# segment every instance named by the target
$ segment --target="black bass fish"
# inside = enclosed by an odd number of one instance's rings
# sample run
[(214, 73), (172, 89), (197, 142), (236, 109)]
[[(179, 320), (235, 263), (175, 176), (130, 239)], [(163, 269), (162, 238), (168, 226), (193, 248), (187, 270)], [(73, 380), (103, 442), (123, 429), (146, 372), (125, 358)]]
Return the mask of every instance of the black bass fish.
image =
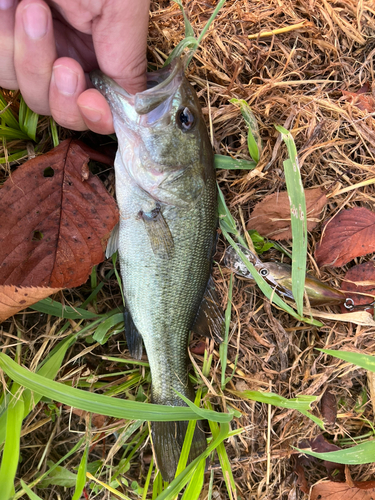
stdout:
[[(268, 284), (272, 287), (278, 295), (294, 300), (292, 289), (292, 268), (290, 265), (278, 262), (263, 262), (253, 253), (242, 245), (238, 244), (241, 250)], [(308, 297), (310, 304), (314, 306), (327, 305), (342, 304), (346, 303), (346, 297), (344, 293), (322, 282), (316, 278), (307, 274), (305, 280), (305, 291)], [(226, 249), (224, 260), (225, 266), (232, 270), (238, 275), (247, 278), (255, 283), (254, 278), (232, 246)], [(346, 305), (348, 309), (352, 308)]]
[[(149, 360), (152, 379), (152, 402), (174, 406), (187, 406), (175, 391), (194, 401), (194, 391), (188, 380), (187, 350), (189, 335), (199, 311), (209, 279), (216, 237), (217, 219), (217, 193), (212, 149), (196, 94), (184, 75), (184, 64), (181, 60), (148, 75), (148, 90), (134, 95), (129, 94), (101, 72), (94, 72), (91, 76), (94, 85), (106, 98), (111, 108), (118, 141), (118, 149), (115, 162), (116, 194), (120, 212), (120, 220), (117, 236), (113, 235), (109, 247), (109, 255), (118, 248), (121, 273), (126, 304), (125, 329), (128, 347), (132, 357), (141, 358), (143, 340)], [(152, 436), (157, 463), (164, 479), (170, 481), (174, 478), (188, 422), (152, 422)], [(190, 462), (206, 448), (206, 439), (198, 420), (189, 458)]]

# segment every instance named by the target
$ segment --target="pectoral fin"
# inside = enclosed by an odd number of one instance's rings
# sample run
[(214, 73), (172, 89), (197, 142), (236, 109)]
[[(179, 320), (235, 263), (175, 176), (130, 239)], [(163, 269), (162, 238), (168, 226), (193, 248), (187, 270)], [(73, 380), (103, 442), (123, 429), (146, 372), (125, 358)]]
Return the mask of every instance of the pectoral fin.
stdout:
[(105, 256), (106, 254), (106, 258), (110, 258), (118, 249), (119, 245), (119, 223), (117, 223), (115, 227), (113, 229), (111, 233), (107, 244), (106, 251)]
[(126, 339), (128, 348), (131, 356), (136, 359), (140, 360), (142, 356), (143, 349), (142, 338), (135, 325), (129, 311), (125, 309), (124, 312), (124, 326)]
[(140, 210), (139, 215), (144, 222), (147, 233), (154, 255), (163, 259), (168, 259), (172, 257), (174, 248), (173, 238), (167, 223), (164, 218), (159, 203), (149, 214)]
[(224, 318), (220, 303), (212, 277), (210, 277), (207, 285), (206, 290), (199, 309), (192, 329), (197, 334), (208, 337), (214, 337), (217, 342), (221, 343), (223, 339), (223, 334)]

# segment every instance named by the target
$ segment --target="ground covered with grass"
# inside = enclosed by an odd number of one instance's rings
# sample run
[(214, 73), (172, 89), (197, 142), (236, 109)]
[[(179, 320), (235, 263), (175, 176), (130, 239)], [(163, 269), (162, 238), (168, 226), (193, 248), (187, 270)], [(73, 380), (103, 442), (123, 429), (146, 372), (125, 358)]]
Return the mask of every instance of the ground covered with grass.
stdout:
[[(286, 190), (283, 162), (288, 154), (274, 125), (282, 125), (292, 133), (298, 152), (303, 188), (322, 187), (329, 200), (315, 229), (308, 233), (307, 270), (324, 282), (338, 289), (349, 267), (374, 259), (371, 253), (340, 268), (318, 268), (313, 256), (322, 234), (322, 224), (344, 209), (362, 207), (374, 210), (374, 184), (364, 182), (374, 179), (375, 110), (361, 109), (343, 91), (356, 92), (365, 85), (369, 98), (375, 95), (374, 59), (375, 8), (369, 0), (227, 0), (207, 33), (188, 68), (187, 76), (199, 95), (215, 153), (250, 161), (247, 140), (247, 126), (237, 105), (229, 99), (245, 99), (257, 120), (263, 147), (255, 170), (219, 169), (216, 175), (227, 205), (243, 236), (255, 205), (270, 194)], [(375, 349), (375, 327), (322, 318), (323, 327), (307, 325), (271, 304), (257, 287), (235, 276), (230, 287), (230, 271), (223, 266), (223, 256), (228, 243), (220, 234), (213, 272), (223, 309), (227, 309), (228, 295), (232, 294), (226, 367), (216, 341), (192, 334), (191, 355), (204, 402), (210, 402), (217, 411), (238, 410), (242, 416), (232, 418), (231, 430), (243, 429), (225, 441), (225, 450), (209, 457), (200, 499), (224, 500), (228, 498), (301, 500), (309, 498), (308, 488), (330, 474), (322, 461), (301, 459), (295, 448), (323, 433), (325, 439), (343, 448), (373, 437), (375, 382), (371, 372), (324, 354), (316, 349), (331, 349), (373, 354)], [(163, 485), (153, 466), (148, 424), (92, 415), (43, 397), (25, 419), (22, 427), (21, 458), (15, 482), (16, 498), (28, 498), (19, 481), (34, 486), (33, 490), (42, 499), (72, 498), (84, 451), (88, 456), (88, 471), (94, 479), (88, 479), (83, 493), (86, 498), (112, 498), (151, 499), (162, 493)], [(68, 335), (79, 334), (69, 347), (55, 380), (71, 386), (143, 402), (150, 398), (150, 376), (145, 355), (141, 363), (131, 360), (120, 328), (108, 327), (104, 344), (98, 343), (97, 328), (92, 319), (64, 319), (28, 308), (1, 324), (2, 352), (32, 370)], [(106, 315), (122, 306), (121, 292), (111, 260), (98, 265), (86, 285), (57, 293), (53, 299), (64, 305)], [(184, 20), (176, 2), (152, 1), (148, 49), (148, 61), (159, 68), (185, 34)], [(50, 150), (53, 146), (49, 118), (39, 118), (36, 140), (3, 140), (0, 155), (4, 158), (19, 151), (28, 157)], [(324, 432), (316, 423), (298, 411), (254, 401), (249, 391), (271, 392), (288, 399), (317, 395), (310, 412), (327, 421)], [(193, 0), (182, 3), (196, 35), (201, 32), (218, 2)], [(351, 477), (358, 482), (374, 478), (374, 464), (350, 465)], [(110, 192), (114, 192), (114, 170), (95, 164), (94, 168)], [(90, 133), (77, 134), (57, 128), (59, 141), (73, 135), (92, 145), (99, 140)], [(330, 394), (329, 408), (337, 408), (337, 415), (329, 423), (320, 399), (326, 391)], [(2, 162), (0, 176), (3, 183), (22, 160)], [(262, 259), (290, 262), (279, 249), (272, 248), (261, 255)], [(18, 116), (19, 102), (15, 93), (2, 92), (13, 113)], [(44, 473), (83, 440), (52, 474), (40, 480)], [(325, 306), (320, 309), (333, 315), (341, 312), (338, 306)], [(292, 252), (292, 242), (281, 241), (282, 249)], [(204, 362), (203, 343), (213, 362)], [(101, 143), (107, 148), (112, 139), (104, 138)], [(9, 381), (3, 373), (2, 383), (9, 388)], [(227, 474), (229, 463), (233, 478)]]

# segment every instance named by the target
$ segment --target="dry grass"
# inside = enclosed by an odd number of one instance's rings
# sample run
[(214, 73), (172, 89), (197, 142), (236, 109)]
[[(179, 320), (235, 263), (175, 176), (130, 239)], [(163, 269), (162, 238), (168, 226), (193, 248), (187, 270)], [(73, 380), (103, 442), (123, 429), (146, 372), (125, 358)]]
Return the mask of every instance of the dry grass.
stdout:
[[(373, 210), (375, 200), (374, 185), (356, 188), (356, 184), (375, 177), (375, 122), (373, 116), (360, 110), (343, 98), (341, 90), (357, 91), (366, 81), (375, 90), (373, 59), (375, 52), (375, 6), (370, 0), (228, 0), (188, 68), (188, 76), (198, 92), (208, 124), (212, 125), (215, 152), (247, 159), (246, 130), (238, 108), (228, 102), (233, 97), (246, 100), (257, 118), (264, 145), (262, 157), (256, 171), (218, 171), (218, 180), (234, 217), (240, 223), (240, 208), (246, 221), (254, 205), (266, 195), (286, 189), (282, 163), (286, 153), (273, 124), (280, 124), (291, 130), (300, 155), (301, 171), (305, 188), (323, 186), (330, 196), (323, 219), (328, 219), (344, 208), (363, 206)], [(375, 350), (375, 329), (325, 320), (321, 330), (300, 323), (267, 303), (259, 291), (236, 278), (233, 296), (233, 310), (228, 361), (233, 362), (238, 354), (237, 371), (228, 389), (270, 390), (288, 398), (301, 394), (322, 395), (328, 387), (338, 401), (338, 418), (329, 438), (358, 437), (370, 431), (375, 412), (370, 400), (360, 411), (355, 411), (362, 393), (367, 390), (366, 372), (318, 353), (315, 348), (354, 350), (372, 354)], [(229, 392), (221, 400), (212, 398), (224, 408), (229, 401), (245, 415), (232, 424), (245, 428), (245, 432), (229, 441), (227, 448), (239, 493), (243, 500), (268, 499), (300, 500), (308, 498), (297, 487), (292, 446), (319, 433), (317, 425), (296, 412), (272, 408), (262, 404), (233, 399)], [(46, 458), (55, 461), (66, 453), (78, 439), (75, 431), (85, 432), (84, 421), (63, 408), (40, 404), (27, 419), (21, 450), (23, 460), (18, 474), (27, 482), (46, 467)], [(30, 361), (37, 356), (45, 356), (53, 347), (55, 334), (64, 322), (25, 311), (2, 326), (3, 348), (14, 353), (19, 341), (29, 349)], [(152, 1), (148, 58), (159, 66), (184, 35), (184, 26), (179, 7), (168, 0)], [(75, 382), (84, 375), (117, 372), (123, 368), (99, 361), (101, 354), (124, 355), (123, 336), (118, 336), (82, 356), (88, 345), (82, 342), (73, 347), (67, 359), (79, 358), (60, 372), (60, 377)], [(347, 268), (319, 270), (314, 260), (314, 251), (321, 234), (321, 224), (308, 237), (308, 269), (331, 285), (339, 286)], [(217, 1), (190, 0), (184, 4), (195, 33), (199, 33), (211, 14)], [(108, 282), (99, 295), (97, 306), (100, 312), (116, 307), (121, 301), (117, 282), (113, 279)], [(104, 428), (92, 435), (108, 434), (91, 452), (90, 461), (108, 456), (116, 440), (111, 429)], [(124, 477), (142, 483), (151, 450), (147, 445)], [(219, 462), (209, 465), (215, 470), (213, 498), (225, 500), (227, 496)], [(66, 303), (79, 305), (90, 289), (85, 286), (59, 296)], [(229, 274), (215, 266), (214, 277), (225, 305)], [(327, 475), (324, 466), (313, 464), (305, 470), (310, 485)], [(220, 370), (216, 346), (207, 341), (215, 360), (211, 374), (213, 387), (220, 386)], [(374, 476), (374, 466), (351, 467), (354, 480), (366, 480)], [(46, 489), (44, 498), (71, 498), (60, 487)], [(215, 260), (220, 261), (226, 243), (220, 240)], [(112, 264), (104, 262), (98, 269), (102, 277)], [(265, 257), (280, 259), (280, 254), (272, 249)], [(78, 465), (80, 457), (73, 457), (69, 467)], [(79, 327), (72, 321), (67, 333)], [(121, 450), (110, 461), (120, 460)], [(202, 358), (195, 356), (199, 366)]]

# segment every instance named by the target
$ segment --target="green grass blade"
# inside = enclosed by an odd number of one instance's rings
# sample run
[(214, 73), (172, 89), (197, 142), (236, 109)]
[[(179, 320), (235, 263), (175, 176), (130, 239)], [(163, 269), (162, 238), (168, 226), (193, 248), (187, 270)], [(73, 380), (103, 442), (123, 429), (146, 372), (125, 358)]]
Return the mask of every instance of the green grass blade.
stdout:
[(230, 102), (240, 107), (241, 112), (248, 126), (248, 147), (250, 155), (256, 164), (258, 163), (261, 155), (262, 149), (262, 141), (260, 136), (259, 129), (256, 119), (249, 106), (245, 100), (233, 98)]
[(21, 480), (21, 485), (24, 490), (27, 494), (30, 499), (31, 500), (42, 500), (41, 497), (40, 497), (36, 494), (26, 485), (22, 479)]
[(210, 479), (208, 489), (208, 495), (207, 500), (212, 500), (213, 489), (214, 471), (212, 468), (210, 475)]
[[(223, 441), (217, 447), (216, 451), (218, 455), (221, 467), (228, 494), (228, 498), (232, 499), (236, 497), (236, 488), (234, 479), (229, 459)], [(218, 437), (220, 430), (218, 425), (214, 422), (210, 421), (209, 423), (211, 432), (214, 439)], [(212, 409), (211, 403), (207, 402), (206, 405), (207, 408)]]
[(20, 386), (16, 384), (13, 384), (11, 394), (13, 396), (8, 406), (6, 428), (6, 436), (0, 469), (1, 498), (4, 500), (8, 500), (14, 491), (14, 481), (18, 466), (20, 451), (20, 437), (24, 411), (24, 404), (22, 394), (19, 390)]
[(203, 39), (207, 31), (212, 23), (216, 17), (219, 11), (224, 4), (226, 0), (220, 0), (213, 13), (199, 35), (198, 40), (194, 36), (194, 32), (187, 18), (182, 5), (181, 0), (174, 0), (180, 7), (182, 11), (184, 17), (185, 27), (185, 37), (175, 48), (167, 59), (165, 65), (169, 64), (174, 58), (181, 55), (184, 49), (188, 47), (191, 49), (190, 54), (186, 61), (186, 67), (189, 64), (195, 52), (198, 48), (200, 43)]
[(107, 340), (106, 336), (107, 336), (108, 331), (116, 326), (121, 332), (124, 328), (123, 325), (123, 321), (124, 317), (123, 312), (119, 313), (113, 314), (100, 324), (98, 326), (93, 336), (93, 339), (103, 345)]
[(86, 483), (87, 460), (90, 446), (89, 447), (89, 443), (87, 443), (78, 469), (77, 478), (76, 482), (74, 496), (73, 494), (72, 500), (79, 500), (81, 497), (84, 488)]
[(0, 115), (2, 122), (3, 123), (9, 127), (16, 130), (19, 130), (19, 124), (17, 120), (10, 109), (9, 110), (8, 104), (4, 97), (0, 93)]
[[(10, 163), (11, 162), (16, 161), (27, 156), (27, 150), (23, 150), (16, 153), (12, 153), (7, 156), (7, 158), (3, 157), (0, 158), (0, 164)], [(1, 137), (1, 132), (0, 135)]]
[(20, 128), (28, 137), (34, 141), (36, 141), (36, 133), (39, 115), (33, 112), (26, 104), (22, 96), (20, 101), (19, 116), (19, 124)]
[(186, 38), (185, 38), (173, 49), (171, 53), (166, 60), (163, 66), (167, 66), (173, 59), (178, 58), (180, 57), (186, 48), (192, 49), (194, 52), (198, 46), (196, 38), (190, 36)]
[(201, 460), (198, 464), (194, 473), (182, 497), (182, 500), (198, 500), (204, 484), (205, 460)]
[(311, 404), (317, 400), (316, 396), (301, 395), (296, 398), (287, 399), (277, 394), (269, 392), (253, 391), (229, 391), (232, 393), (241, 398), (268, 404), (279, 407), (296, 410), (308, 417), (317, 424), (320, 428), (324, 430), (324, 425), (322, 420), (315, 416), (310, 412), (311, 408), (310, 409)]
[(142, 496), (142, 500), (146, 500), (150, 483), (152, 473), (154, 462), (153, 457), (151, 457), (151, 460), (144, 487), (143, 495)]
[[(187, 464), (193, 438), (196, 424), (196, 421), (190, 421), (188, 425), (181, 452), (175, 476), (176, 477), (185, 469)], [(195, 397), (194, 404), (198, 407), (200, 403), (202, 390), (199, 389)]]
[(229, 233), (233, 234), (243, 246), (247, 247), (246, 243), (244, 239), (241, 235), (237, 228), (236, 223), (225, 202), (224, 196), (220, 188), (218, 186), (218, 211), (220, 226), (221, 230), (225, 230)]
[(156, 500), (159, 494), (161, 494), (163, 490), (163, 483), (162, 478), (160, 473), (159, 471), (156, 475), (156, 476), (153, 483), (153, 487), (152, 500)]
[(341, 351), (322, 349), (316, 349), (318, 350), (332, 356), (356, 365), (360, 367), (368, 370), (375, 373), (375, 356), (363, 354), (347, 351)]
[(215, 412), (198, 408), (191, 402), (190, 408), (158, 405), (114, 398), (99, 394), (87, 392), (49, 380), (20, 366), (5, 354), (0, 353), (0, 366), (9, 377), (21, 385), (35, 392), (67, 405), (90, 412), (118, 418), (146, 421), (175, 421), (207, 419), (223, 423), (228, 422), (232, 419), (232, 414)]
[(269, 300), (300, 321), (320, 327), (323, 325), (320, 322), (311, 318), (306, 318), (296, 313), (294, 309), (284, 302), (264, 280), (259, 274), (255, 268), (248, 260), (238, 246), (223, 227), (220, 223), (220, 226), (224, 236), (233, 247), (241, 258), (247, 268), (251, 273), (260, 289)]
[(375, 462), (375, 440), (370, 440), (347, 449), (324, 453), (320, 453), (314, 452), (310, 449), (304, 449), (294, 448), (304, 454), (313, 456), (322, 460), (326, 460), (335, 463), (353, 465), (366, 464)]
[(51, 116), (50, 118), (50, 127), (51, 135), (53, 143), (53, 146), (56, 147), (58, 146), (60, 142), (59, 140), (57, 126), (55, 121)]
[(225, 4), (226, 0), (220, 0), (217, 5), (215, 9), (210, 17), (208, 21), (202, 30), (198, 38), (198, 43), (200, 43), (203, 39), (210, 26), (218, 14), (220, 10), (223, 6)]
[(303, 309), (303, 300), (306, 271), (307, 245), (307, 228), (306, 205), (304, 191), (299, 167), (296, 147), (292, 136), (290, 132), (281, 126), (274, 126), (280, 132), (288, 150), (289, 158), (283, 162), (288, 195), (290, 200), (291, 224), (293, 241), (292, 264), (292, 291), (297, 307), (298, 314), (302, 315)]
[(251, 161), (240, 159), (235, 159), (225, 155), (215, 154), (214, 157), (214, 165), (216, 169), (232, 169), (253, 170), (256, 166), (256, 161)]
[(182, 489), (192, 477), (196, 469), (200, 462), (205, 460), (209, 455), (223, 440), (227, 438), (230, 431), (229, 424), (225, 423), (220, 426), (220, 430), (218, 435), (211, 443), (208, 447), (201, 455), (191, 462), (181, 474), (171, 482), (169, 486), (159, 495), (156, 500), (170, 500), (174, 498)]
[(12, 128), (2, 125), (0, 125), (0, 138), (3, 138), (9, 140), (28, 140), (30, 139), (28, 135), (26, 133), (21, 130)]
[[(177, 391), (175, 389), (176, 395), (177, 393), (182, 400), (199, 415), (201, 416), (201, 419), (208, 419), (208, 417), (204, 415), (206, 411), (213, 411), (211, 410), (205, 410), (196, 406), (195, 404), (186, 397)], [(230, 411), (235, 417), (240, 418), (242, 415), (239, 411), (232, 409)], [(218, 422), (217, 418), (214, 418), (213, 421)], [(226, 420), (226, 422), (227, 422), (231, 420)]]
[(230, 278), (228, 290), (228, 300), (226, 309), (225, 314), (225, 325), (224, 338), (222, 342), (219, 347), (219, 352), (222, 370), (221, 371), (221, 388), (224, 392), (226, 384), (226, 378), (227, 356), (228, 344), (229, 334), (231, 315), (232, 303), (233, 281), (233, 273), (231, 273)]
[[(52, 379), (57, 375), (67, 350), (76, 340), (76, 335), (74, 335), (65, 339), (56, 346), (37, 371), (38, 374), (47, 378)], [(25, 389), (22, 394), (24, 402), (24, 419), (40, 400), (42, 395), (34, 394), (29, 389)], [(0, 445), (5, 441), (5, 434), (7, 414), (7, 409), (0, 415)]]
[(35, 304), (29, 307), (36, 311), (50, 315), (62, 318), (69, 319), (89, 319), (98, 318), (99, 315), (86, 310), (81, 308), (74, 308), (60, 303), (50, 298), (46, 298), (41, 300)]
[(185, 30), (185, 38), (190, 37), (194, 37), (194, 31), (187, 17), (181, 1), (182, 0), (173, 0), (173, 2), (178, 4), (182, 12), (184, 20)]

